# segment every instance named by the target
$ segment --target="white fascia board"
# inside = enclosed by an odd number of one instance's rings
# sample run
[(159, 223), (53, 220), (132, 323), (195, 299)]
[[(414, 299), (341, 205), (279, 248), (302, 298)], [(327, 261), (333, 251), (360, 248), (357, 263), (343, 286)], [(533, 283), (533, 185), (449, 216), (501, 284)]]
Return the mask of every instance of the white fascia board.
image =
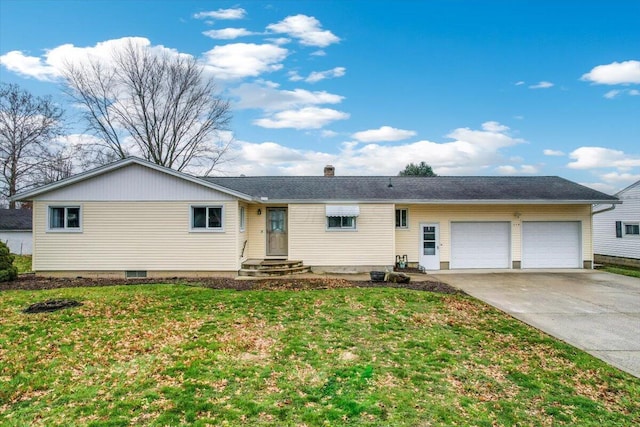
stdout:
[(207, 181), (169, 168), (164, 167), (136, 157), (129, 157), (88, 171), (83, 172), (62, 180), (37, 188), (19, 193), (13, 196), (10, 200), (17, 201), (24, 200), (28, 200), (38, 195), (42, 194), (86, 180), (132, 164), (136, 164), (142, 166), (206, 187), (234, 196), (247, 201), (253, 201), (252, 197), (248, 195)]

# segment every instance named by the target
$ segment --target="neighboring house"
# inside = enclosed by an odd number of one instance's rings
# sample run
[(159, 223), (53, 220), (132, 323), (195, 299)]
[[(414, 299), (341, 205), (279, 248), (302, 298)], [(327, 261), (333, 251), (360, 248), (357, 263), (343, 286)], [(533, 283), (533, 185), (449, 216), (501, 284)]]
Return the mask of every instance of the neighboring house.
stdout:
[(32, 211), (28, 209), (0, 209), (0, 240), (4, 242), (9, 248), (12, 253), (20, 255), (27, 255), (32, 253)]
[[(623, 203), (608, 211), (595, 215), (593, 222), (595, 261), (599, 263), (616, 264), (640, 267), (640, 180), (615, 194)], [(595, 210), (602, 209), (598, 206)]]
[(477, 268), (508, 269), (533, 268), (592, 268), (592, 204), (619, 203), (617, 198), (557, 177), (424, 177), (334, 176), (333, 167), (325, 167), (325, 176), (285, 177), (218, 177), (198, 178), (131, 157), (18, 195), (14, 199), (34, 201), (34, 272), (53, 275), (169, 276), (207, 274), (217, 271), (238, 271), (246, 260), (296, 259), (317, 270), (366, 270), (392, 267), (398, 255), (407, 255), (410, 264), (431, 270)]

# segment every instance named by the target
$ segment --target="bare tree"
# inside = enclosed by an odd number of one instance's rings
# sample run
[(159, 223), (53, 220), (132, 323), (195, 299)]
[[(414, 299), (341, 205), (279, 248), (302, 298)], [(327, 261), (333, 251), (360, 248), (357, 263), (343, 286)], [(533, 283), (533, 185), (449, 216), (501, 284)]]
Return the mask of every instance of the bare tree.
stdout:
[[(14, 84), (1, 84), (0, 89), (0, 165), (2, 169), (1, 195), (7, 199), (21, 191), (42, 183), (41, 168), (51, 160), (54, 149), (53, 140), (62, 133), (61, 119), (64, 111), (56, 105), (50, 97), (36, 97), (27, 91)], [(13, 201), (9, 201), (9, 208), (14, 209), (17, 204)]]
[(44, 159), (37, 169), (36, 175), (40, 184), (46, 184), (54, 182), (71, 176), (74, 172), (73, 152), (78, 151), (72, 148), (71, 148), (67, 150), (60, 150), (49, 155), (48, 158)]
[(131, 155), (138, 155), (154, 163), (179, 170), (197, 167), (199, 173), (208, 174), (221, 162), (229, 147), (230, 141), (222, 141), (219, 137), (219, 131), (226, 130), (230, 120), (229, 103), (218, 95), (212, 78), (206, 77), (203, 67), (191, 56), (144, 46), (129, 41), (123, 48), (113, 51), (108, 61), (92, 58), (83, 63), (67, 64), (64, 73), (67, 91), (75, 102), (81, 106), (88, 129), (102, 141), (96, 145), (102, 156), (116, 155), (119, 159)]

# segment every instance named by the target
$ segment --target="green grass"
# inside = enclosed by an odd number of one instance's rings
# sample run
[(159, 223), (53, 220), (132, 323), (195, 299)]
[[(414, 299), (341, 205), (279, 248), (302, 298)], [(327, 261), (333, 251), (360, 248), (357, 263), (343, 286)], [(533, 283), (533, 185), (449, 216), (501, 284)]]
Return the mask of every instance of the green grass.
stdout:
[(601, 270), (616, 274), (626, 275), (627, 276), (640, 278), (640, 271), (639, 269), (635, 269), (631, 267), (624, 267), (614, 266), (606, 265), (608, 266), (604, 266)]
[[(538, 425), (623, 426), (640, 424), (640, 381), (574, 348), (549, 337), (469, 297), (396, 289), (336, 289), (309, 291), (222, 291), (182, 285), (142, 285), (96, 288), (73, 288), (43, 291), (7, 291), (0, 294), (0, 419), (5, 426), (72, 425), (107, 426), (144, 425), (361, 426)], [(51, 313), (25, 314), (20, 311), (29, 304), (51, 298), (73, 298), (83, 301), (83, 306)]]
[(23, 273), (32, 272), (32, 255), (14, 255), (14, 260), (13, 264), (17, 267), (19, 274)]

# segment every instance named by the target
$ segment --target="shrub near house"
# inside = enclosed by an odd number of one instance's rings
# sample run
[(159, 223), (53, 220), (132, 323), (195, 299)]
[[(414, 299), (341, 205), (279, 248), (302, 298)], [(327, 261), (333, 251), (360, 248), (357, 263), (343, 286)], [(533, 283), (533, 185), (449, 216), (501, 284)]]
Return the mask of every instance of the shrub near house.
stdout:
[(7, 245), (0, 241), (0, 282), (12, 281), (16, 279), (18, 274), (17, 269), (13, 264), (14, 256), (11, 254)]

